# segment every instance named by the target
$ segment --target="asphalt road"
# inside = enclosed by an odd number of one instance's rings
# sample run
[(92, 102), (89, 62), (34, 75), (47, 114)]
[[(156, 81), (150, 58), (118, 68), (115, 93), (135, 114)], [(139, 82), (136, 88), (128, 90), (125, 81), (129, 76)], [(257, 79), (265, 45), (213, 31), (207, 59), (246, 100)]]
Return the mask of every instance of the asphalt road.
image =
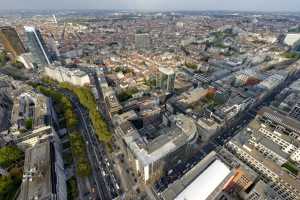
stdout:
[(87, 145), (87, 152), (90, 162), (92, 169), (92, 174), (94, 186), (92, 186), (97, 192), (99, 199), (103, 200), (107, 200), (112, 199), (111, 195), (110, 194), (110, 189), (107, 184), (102, 172), (104, 170), (102, 166), (105, 162), (102, 158), (103, 151), (100, 144), (99, 145), (98, 140), (96, 137), (90, 121), (88, 115), (87, 111), (83, 108), (75, 97), (70, 95), (65, 92), (64, 94), (68, 95), (76, 109), (76, 111), (79, 115), (80, 120), (84, 128), (83, 135)]
[[(108, 183), (103, 172), (110, 171), (106, 169), (106, 163), (108, 162), (105, 158), (104, 152), (102, 146), (99, 142), (96, 136), (93, 128), (90, 121), (88, 113), (82, 106), (79, 102), (76, 96), (72, 93), (66, 90), (64, 90), (54, 86), (52, 86), (51, 88), (58, 91), (62, 93), (66, 96), (68, 96), (74, 106), (76, 111), (78, 115), (83, 129), (82, 134), (86, 142), (87, 148), (87, 155), (89, 159), (91, 165), (92, 171), (92, 175), (89, 179), (91, 186), (91, 193), (82, 199), (87, 199), (108, 200), (113, 199), (110, 193), (117, 193), (112, 186), (112, 183)], [(39, 82), (38, 83), (42, 84), (46, 87), (51, 87), (40, 82)], [(96, 196), (96, 198), (93, 197)]]

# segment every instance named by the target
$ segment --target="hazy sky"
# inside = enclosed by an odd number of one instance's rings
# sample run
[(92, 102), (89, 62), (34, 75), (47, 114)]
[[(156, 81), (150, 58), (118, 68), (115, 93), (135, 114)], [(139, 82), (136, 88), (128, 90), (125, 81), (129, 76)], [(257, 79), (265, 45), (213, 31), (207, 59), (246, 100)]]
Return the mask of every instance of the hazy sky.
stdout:
[(243, 10), (248, 11), (246, 10), (273, 11), (300, 11), (300, 0), (0, 0), (1, 9), (71, 9), (133, 9), (156, 10)]

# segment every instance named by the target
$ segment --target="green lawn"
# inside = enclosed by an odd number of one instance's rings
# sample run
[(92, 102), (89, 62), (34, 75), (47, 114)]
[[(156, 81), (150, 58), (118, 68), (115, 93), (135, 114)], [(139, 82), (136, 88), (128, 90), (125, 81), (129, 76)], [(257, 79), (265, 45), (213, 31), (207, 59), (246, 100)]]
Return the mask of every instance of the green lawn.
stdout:
[(297, 175), (298, 174), (298, 170), (297, 166), (290, 162), (287, 162), (283, 164), (282, 167), (286, 169), (292, 173), (292, 174)]

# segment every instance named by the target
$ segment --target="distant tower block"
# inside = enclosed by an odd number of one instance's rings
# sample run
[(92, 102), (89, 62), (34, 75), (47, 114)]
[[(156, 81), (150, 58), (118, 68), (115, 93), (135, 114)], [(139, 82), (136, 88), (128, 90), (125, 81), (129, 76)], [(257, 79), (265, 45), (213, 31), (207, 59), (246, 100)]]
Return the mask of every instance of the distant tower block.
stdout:
[(52, 61), (49, 55), (48, 50), (45, 43), (39, 30), (33, 27), (25, 26), (25, 30), (27, 37), (28, 47), (33, 56), (33, 62), (38, 65), (44, 65), (51, 64)]
[(53, 15), (53, 20), (56, 25), (58, 23), (55, 15), (53, 13), (52, 17)]
[(175, 73), (173, 69), (171, 68), (160, 67), (159, 70), (159, 72), (157, 76), (157, 87), (167, 92), (172, 92), (174, 90), (175, 80)]
[(135, 45), (136, 49), (143, 49), (141, 50), (149, 49), (151, 45), (150, 36), (148, 33), (138, 33), (140, 34), (136, 34), (135, 37)]
[(16, 60), (18, 56), (19, 56), (24, 53), (25, 53), (25, 48), (16, 31), (13, 27), (6, 26), (4, 27), (0, 27), (0, 41), (3, 45), (5, 49), (9, 54), (12, 60)]

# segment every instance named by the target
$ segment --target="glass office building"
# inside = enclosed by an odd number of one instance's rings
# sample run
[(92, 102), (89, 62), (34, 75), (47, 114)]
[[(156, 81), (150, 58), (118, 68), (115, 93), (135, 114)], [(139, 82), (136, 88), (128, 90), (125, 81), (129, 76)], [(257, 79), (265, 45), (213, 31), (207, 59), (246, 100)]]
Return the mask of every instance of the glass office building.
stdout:
[(34, 64), (40, 66), (50, 64), (52, 61), (49, 55), (48, 50), (45, 43), (39, 30), (33, 27), (24, 26), (27, 38), (27, 44), (30, 52), (32, 53), (33, 59)]
[(175, 80), (175, 73), (173, 69), (171, 68), (167, 68), (161, 67), (160, 66), (159, 71), (157, 78), (157, 87), (163, 90), (168, 92), (172, 92), (174, 90)]

